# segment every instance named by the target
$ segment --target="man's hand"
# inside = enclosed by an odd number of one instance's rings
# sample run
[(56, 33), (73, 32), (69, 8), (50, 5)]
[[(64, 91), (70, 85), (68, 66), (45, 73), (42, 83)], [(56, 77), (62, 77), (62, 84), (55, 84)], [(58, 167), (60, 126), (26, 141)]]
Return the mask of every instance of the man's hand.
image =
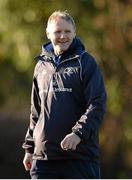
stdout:
[(28, 171), (31, 169), (32, 163), (32, 154), (28, 153), (25, 153), (25, 155), (23, 161), (24, 166), (27, 172)]
[(71, 149), (72, 150), (76, 150), (76, 146), (80, 143), (81, 140), (79, 136), (78, 136), (74, 133), (73, 132), (67, 135), (66, 136), (62, 141), (60, 145), (61, 145), (62, 149), (65, 150)]

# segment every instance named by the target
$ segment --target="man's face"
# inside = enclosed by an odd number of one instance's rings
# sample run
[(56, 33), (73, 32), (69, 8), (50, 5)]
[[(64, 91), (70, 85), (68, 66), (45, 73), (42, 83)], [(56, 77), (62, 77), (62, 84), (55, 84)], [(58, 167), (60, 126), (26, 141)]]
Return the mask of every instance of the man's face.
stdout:
[(47, 32), (47, 37), (51, 40), (54, 50), (55, 54), (58, 55), (62, 53), (68, 49), (72, 42), (74, 37), (75, 37), (75, 30), (72, 24), (64, 19), (63, 19), (59, 17), (55, 20), (51, 21), (51, 22), (48, 27)]

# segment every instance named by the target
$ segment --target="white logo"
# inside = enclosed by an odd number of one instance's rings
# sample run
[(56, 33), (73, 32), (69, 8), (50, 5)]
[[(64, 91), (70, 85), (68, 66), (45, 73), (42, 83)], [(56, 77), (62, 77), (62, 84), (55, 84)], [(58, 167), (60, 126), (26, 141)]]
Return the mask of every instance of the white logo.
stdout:
[(73, 71), (75, 71), (73, 67), (69, 67), (64, 70), (64, 74), (70, 75), (71, 74), (75, 72)]

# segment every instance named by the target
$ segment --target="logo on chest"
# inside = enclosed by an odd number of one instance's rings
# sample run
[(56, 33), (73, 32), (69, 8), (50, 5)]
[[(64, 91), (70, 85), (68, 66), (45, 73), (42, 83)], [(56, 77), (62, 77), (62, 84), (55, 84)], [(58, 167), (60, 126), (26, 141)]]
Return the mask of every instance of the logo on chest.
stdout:
[(64, 69), (66, 70), (63, 71), (63, 74), (65, 74), (69, 76), (77, 71), (76, 70), (76, 69), (72, 67), (68, 67)]

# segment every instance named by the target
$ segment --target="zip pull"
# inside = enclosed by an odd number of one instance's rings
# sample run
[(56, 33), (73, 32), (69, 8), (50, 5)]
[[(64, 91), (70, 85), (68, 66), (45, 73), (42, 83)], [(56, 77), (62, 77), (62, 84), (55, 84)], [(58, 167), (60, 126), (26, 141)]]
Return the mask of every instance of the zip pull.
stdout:
[(57, 66), (60, 64), (61, 59), (61, 55), (55, 57), (55, 62)]

